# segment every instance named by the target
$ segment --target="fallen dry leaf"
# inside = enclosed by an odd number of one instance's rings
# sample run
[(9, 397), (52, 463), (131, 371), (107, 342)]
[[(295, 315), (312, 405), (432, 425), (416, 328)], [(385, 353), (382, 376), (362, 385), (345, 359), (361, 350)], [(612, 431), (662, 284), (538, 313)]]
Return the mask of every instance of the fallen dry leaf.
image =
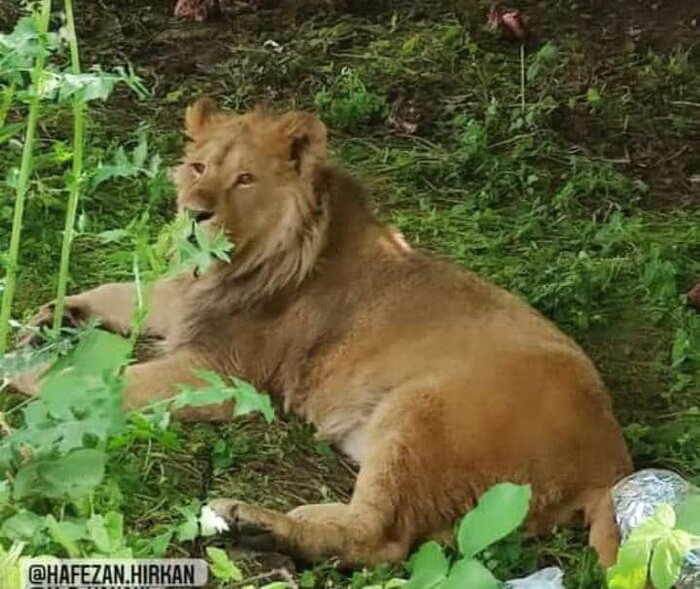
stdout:
[(220, 16), (221, 8), (218, 0), (178, 0), (174, 13), (175, 17), (200, 22), (204, 21), (210, 16)]
[(393, 102), (389, 119), (389, 124), (399, 131), (410, 135), (415, 133), (418, 129), (421, 118), (421, 113), (413, 100), (407, 100), (401, 96)]
[(492, 5), (488, 17), (488, 24), (490, 29), (501, 34), (507, 39), (512, 40), (525, 41), (531, 35), (525, 18), (520, 10), (514, 9), (502, 9), (495, 5)]

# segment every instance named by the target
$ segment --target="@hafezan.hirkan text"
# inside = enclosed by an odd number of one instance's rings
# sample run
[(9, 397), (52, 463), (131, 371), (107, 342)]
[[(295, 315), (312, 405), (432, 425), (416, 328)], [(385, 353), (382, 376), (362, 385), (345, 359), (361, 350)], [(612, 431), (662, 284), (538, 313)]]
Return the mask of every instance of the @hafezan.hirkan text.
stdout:
[(121, 561), (86, 561), (72, 562), (68, 561), (32, 563), (27, 566), (24, 587), (33, 589), (66, 588), (85, 588), (89, 587), (110, 588), (120, 587), (136, 589), (142, 587), (173, 587), (202, 587), (206, 582), (206, 563), (202, 561), (169, 561), (165, 559), (157, 562)]

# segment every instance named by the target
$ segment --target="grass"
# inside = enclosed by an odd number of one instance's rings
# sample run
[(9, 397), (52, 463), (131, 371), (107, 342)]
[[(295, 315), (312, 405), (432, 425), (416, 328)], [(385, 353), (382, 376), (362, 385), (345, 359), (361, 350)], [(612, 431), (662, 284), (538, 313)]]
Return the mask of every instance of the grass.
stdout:
[[(201, 25), (173, 24), (168, 19), (169, 3), (155, 3), (148, 20), (110, 4), (78, 7), (76, 16), (84, 64), (115, 65), (127, 56), (150, 83), (153, 94), (141, 102), (119, 89), (108, 103), (87, 115), (84, 169), (111, 162), (119, 144), (129, 153), (147, 136), (149, 154), (159, 153), (168, 166), (178, 159), (182, 142), (179, 127), (185, 105), (203, 93), (234, 109), (272, 100), (280, 106), (317, 107), (329, 123), (335, 156), (371, 184), (379, 215), (399, 226), (413, 244), (451, 258), (526, 298), (584, 345), (602, 370), (638, 466), (671, 467), (700, 484), (700, 315), (686, 306), (684, 294), (700, 276), (700, 216), (698, 185), (688, 179), (700, 171), (692, 153), (700, 130), (700, 62), (698, 50), (669, 24), (665, 44), (619, 38), (620, 52), (595, 41), (596, 28), (559, 7), (545, 14), (532, 5), (530, 15), (548, 35), (549, 43), (526, 48), (523, 83), (520, 48), (478, 30), (470, 37), (446, 7), (410, 8), (408, 4), (367, 16), (333, 13), (306, 19), (289, 28), (275, 12), (245, 13), (225, 23)], [(106, 484), (95, 499), (101, 508), (123, 511), (131, 532), (153, 536), (184, 517), (179, 509), (210, 496), (230, 495), (284, 509), (305, 502), (348, 497), (353, 469), (330, 449), (315, 442), (310, 428), (293, 419), (269, 427), (254, 418), (224, 426), (177, 427), (172, 436), (119, 447)], [(70, 112), (52, 109), (44, 122), (26, 209), (14, 317), (29, 318), (38, 305), (52, 297), (58, 273), (61, 232), (65, 215), (64, 155), (71, 141)], [(149, 230), (153, 236), (169, 217), (173, 199), (172, 189), (139, 174), (86, 188), (78, 210), (79, 223), (71, 263), (69, 292), (131, 276), (132, 258), (118, 245), (104, 245), (95, 234), (125, 226), (149, 206)], [(498, 545), (488, 557), (502, 578), (531, 572), (537, 565), (560, 564), (567, 572), (567, 588), (600, 588), (600, 578), (582, 532), (566, 530), (542, 541), (525, 541), (516, 536)], [(314, 569), (316, 578), (360, 586), (386, 577), (387, 571), (359, 572), (349, 581), (327, 563)], [(408, 136), (394, 123), (409, 100), (421, 117), (417, 134)], [(8, 191), (0, 193), (0, 241), (4, 250), (9, 242), (11, 204)], [(20, 149), (11, 141), (0, 145), (3, 170), (19, 165)], [(200, 542), (182, 541), (175, 553), (201, 554)], [(18, 399), (3, 395), (0, 408), (10, 409)], [(280, 52), (262, 46), (270, 38), (282, 45)], [(9, 121), (18, 120), (22, 113), (10, 111)], [(251, 572), (267, 565), (248, 563)]]

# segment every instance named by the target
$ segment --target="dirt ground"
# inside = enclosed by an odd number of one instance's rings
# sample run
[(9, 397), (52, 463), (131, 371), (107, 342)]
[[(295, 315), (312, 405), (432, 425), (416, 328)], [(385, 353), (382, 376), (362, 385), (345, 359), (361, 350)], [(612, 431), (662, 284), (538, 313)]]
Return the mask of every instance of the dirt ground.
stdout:
[[(670, 115), (663, 105), (638, 94), (639, 88), (626, 87), (625, 69), (619, 66), (631, 51), (645, 48), (661, 52), (678, 46), (695, 47), (700, 39), (700, 6), (693, 0), (553, 0), (545, 1), (523, 0), (500, 5), (519, 8), (527, 17), (538, 40), (576, 46), (580, 59), (560, 81), (572, 91), (585, 90), (594, 79), (629, 92), (629, 100), (640, 100), (638, 116), (633, 119), (607, 120), (605, 126), (581, 109), (561, 117), (558, 129), (573, 143), (603, 158), (629, 162), (635, 172), (651, 186), (650, 207), (697, 206), (700, 196), (700, 124), (696, 105), (679, 102), (673, 106), (689, 119), (690, 130), (682, 138), (670, 136), (666, 129)], [(138, 0), (96, 2), (79, 13), (88, 60), (104, 64), (130, 62), (153, 79), (153, 91), (162, 94), (187, 86), (196, 92), (199, 79), (203, 81), (202, 90), (225, 96), (231, 83), (236, 83), (235, 64), (263, 48), (251, 46), (251, 39), (269, 39), (281, 44), (294, 44), (299, 29), (305, 30), (345, 22), (358, 27), (341, 42), (351, 48), (354, 40), (362, 37), (362, 27), (389, 20), (394, 11), (408, 11), (413, 19), (450, 19), (455, 12), (451, 2), (379, 2), (349, 1), (344, 3), (304, 1), (258, 2), (223, 1), (225, 17), (205, 23), (180, 22), (173, 18), (171, 0), (145, 2)], [(250, 98), (265, 101), (301, 98), (282, 76)], [(486, 8), (491, 2), (461, 1), (469, 7), (469, 21), (477, 29), (485, 23)], [(287, 6), (299, 4), (295, 21), (291, 20)], [(427, 107), (434, 97), (427, 92), (422, 97)], [(173, 122), (166, 109), (163, 118)]]

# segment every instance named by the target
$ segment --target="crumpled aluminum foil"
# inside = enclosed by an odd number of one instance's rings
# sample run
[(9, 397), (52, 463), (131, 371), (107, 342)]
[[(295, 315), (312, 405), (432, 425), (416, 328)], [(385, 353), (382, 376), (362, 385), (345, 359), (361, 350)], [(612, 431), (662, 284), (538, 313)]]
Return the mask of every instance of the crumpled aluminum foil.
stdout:
[(506, 582), (504, 589), (565, 589), (563, 582), (563, 571), (557, 567), (549, 567), (541, 570), (525, 578), (511, 580)]
[[(676, 505), (690, 495), (700, 494), (700, 490), (674, 472), (658, 469), (646, 469), (634, 473), (623, 479), (613, 487), (613, 498), (616, 520), (623, 540), (627, 538), (630, 532), (654, 513), (659, 504), (666, 503)], [(686, 558), (680, 578), (676, 585), (676, 589), (700, 589), (700, 549), (695, 549)]]

